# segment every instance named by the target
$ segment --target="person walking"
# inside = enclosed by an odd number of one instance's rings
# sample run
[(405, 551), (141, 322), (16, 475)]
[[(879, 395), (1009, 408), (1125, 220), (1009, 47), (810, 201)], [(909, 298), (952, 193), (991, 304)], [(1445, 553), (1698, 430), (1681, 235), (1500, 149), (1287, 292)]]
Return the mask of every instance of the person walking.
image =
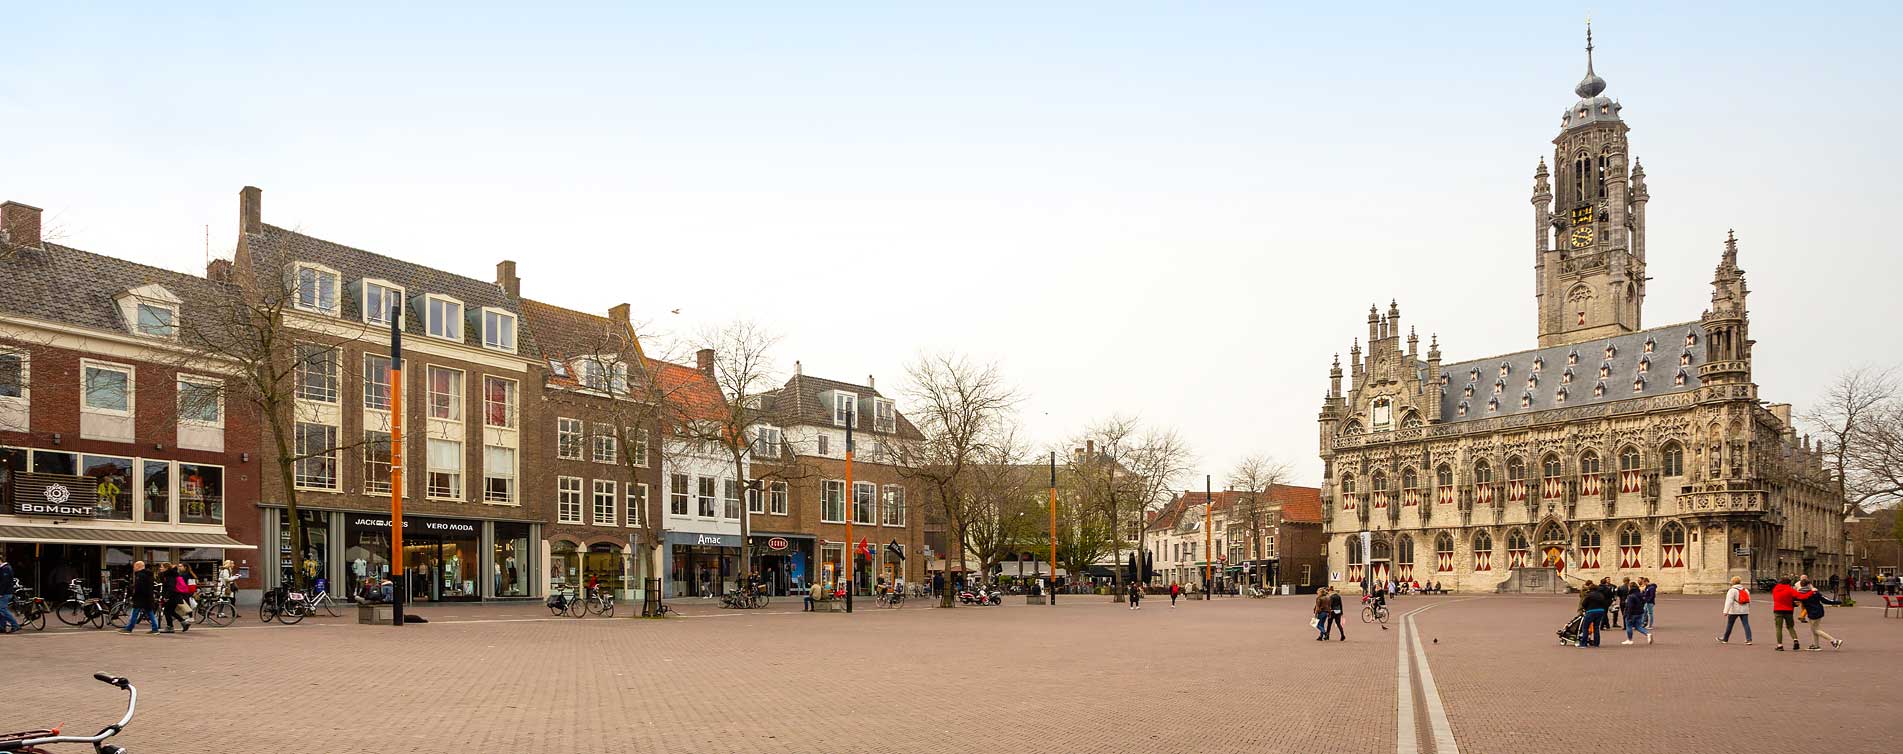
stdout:
[(1324, 586), (1319, 589), (1313, 606), (1313, 611), (1315, 619), (1315, 625), (1320, 632), (1316, 639), (1318, 641), (1326, 641), (1328, 637), (1330, 615), (1329, 588)]
[(218, 578), (216, 586), (216, 596), (223, 598), (235, 599), (235, 588), (236, 574), (235, 563), (230, 560), (225, 560), (218, 573)]
[(5, 557), (4, 553), (0, 551), (0, 634), (9, 633), (16, 633), (21, 630), (21, 625), (13, 615), (11, 605), (15, 592), (15, 571)]
[(1649, 627), (1641, 621), (1636, 621), (1628, 617), (1635, 613), (1635, 607), (1638, 612), (1643, 612), (1642, 602), (1643, 596), (1637, 593), (1630, 593), (1624, 598), (1625, 604), (1625, 611), (1628, 616), (1624, 623), (1624, 627), (1627, 637), (1621, 645), (1632, 645), (1634, 631), (1645, 635), (1649, 646), (1653, 641), (1653, 635)]
[(1835, 648), (1840, 648), (1843, 641), (1822, 630), (1821, 625), (1825, 613), (1824, 606), (1841, 604), (1836, 600), (1832, 600), (1816, 589), (1809, 580), (1799, 582), (1793, 602), (1803, 610), (1810, 625), (1813, 636), (1812, 642), (1805, 650), (1810, 651), (1821, 651), (1820, 640), (1827, 641)]
[(177, 626), (183, 623), (178, 616), (178, 609), (183, 600), (178, 587), (180, 580), (172, 564), (163, 564), (157, 571), (157, 577), (160, 600), (158, 606), (162, 614), (164, 628), (160, 633), (174, 633)]
[(1648, 629), (1656, 629), (1656, 606), (1657, 585), (1651, 582), (1648, 577), (1641, 576), (1638, 581), (1643, 595), (1643, 614), (1644, 626)]
[[(1582, 591), (1579, 603), (1579, 608), (1583, 617), (1578, 647), (1583, 648), (1600, 646), (1602, 638), (1602, 622), (1610, 605), (1611, 598), (1606, 591), (1595, 585), (1587, 585)], [(1632, 625), (1629, 618), (1626, 625)]]
[(150, 626), (149, 634), (161, 633), (155, 611), (154, 581), (151, 573), (147, 571), (145, 561), (135, 561), (132, 566), (131, 583), (131, 614), (121, 633), (130, 634), (143, 618)]
[(1142, 595), (1141, 587), (1137, 582), (1133, 581), (1128, 584), (1128, 598), (1131, 610), (1136, 610), (1140, 609), (1140, 602)]
[(1330, 589), (1328, 595), (1328, 620), (1322, 628), (1322, 635), (1325, 640), (1330, 631), (1330, 626), (1339, 633), (1338, 640), (1345, 641), (1345, 627), (1342, 621), (1344, 610), (1340, 592)]
[(1780, 577), (1772, 590), (1773, 608), (1773, 617), (1776, 641), (1775, 651), (1784, 651), (1783, 640), (1784, 631), (1788, 628), (1792, 637), (1791, 649), (1795, 651), (1801, 649), (1794, 621), (1794, 599), (1796, 592), (1789, 577)]
[(1747, 646), (1752, 644), (1752, 632), (1749, 620), (1750, 604), (1750, 593), (1739, 576), (1730, 579), (1730, 584), (1724, 600), (1723, 612), (1726, 617), (1726, 625), (1723, 633), (1717, 640), (1722, 644), (1728, 643), (1735, 624), (1742, 622)]
[(1181, 594), (1181, 589), (1180, 584), (1176, 582), (1172, 582), (1169, 589), (1170, 607), (1174, 609)]

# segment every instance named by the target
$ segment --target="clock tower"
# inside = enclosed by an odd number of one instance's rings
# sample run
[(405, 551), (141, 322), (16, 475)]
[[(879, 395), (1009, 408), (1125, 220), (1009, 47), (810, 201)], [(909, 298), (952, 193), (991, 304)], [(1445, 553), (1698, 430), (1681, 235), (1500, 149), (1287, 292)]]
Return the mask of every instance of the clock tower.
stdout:
[(1643, 169), (1634, 162), (1628, 171), (1627, 127), (1620, 116), (1621, 104), (1602, 94), (1608, 84), (1593, 71), (1591, 27), (1587, 27), (1587, 72), (1574, 91), (1579, 98), (1563, 115), (1550, 171), (1544, 158), (1536, 171), (1533, 198), (1536, 235), (1536, 272), (1540, 347), (1564, 345), (1641, 330), (1641, 312), (1646, 278), (1644, 267), (1644, 206), (1647, 199)]

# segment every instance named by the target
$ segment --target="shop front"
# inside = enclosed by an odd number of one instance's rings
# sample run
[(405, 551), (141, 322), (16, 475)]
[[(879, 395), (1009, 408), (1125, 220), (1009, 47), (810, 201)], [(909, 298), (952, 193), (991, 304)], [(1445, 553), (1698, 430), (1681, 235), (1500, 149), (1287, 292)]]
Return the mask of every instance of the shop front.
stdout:
[(786, 596), (797, 593), (804, 593), (804, 588), (812, 577), (811, 566), (815, 541), (811, 535), (768, 533), (760, 533), (751, 537), (750, 549), (754, 559), (753, 571), (760, 575), (772, 596)]
[(631, 564), (627, 548), (619, 544), (599, 542), (584, 546), (570, 540), (555, 540), (550, 547), (551, 588), (562, 590), (571, 590), (581, 595), (591, 585), (601, 590), (610, 591), (624, 599), (631, 599), (634, 585), (629, 575)]
[(666, 544), (664, 570), (668, 575), (665, 597), (703, 597), (716, 596), (734, 588), (737, 579), (741, 540), (740, 535), (669, 531), (664, 534)]
[[(407, 578), (392, 579), (412, 602), (473, 601), (485, 598), (526, 598), (534, 596), (534, 523), (408, 516), (404, 517), (403, 556)], [(321, 584), (339, 598), (356, 599), (363, 585), (391, 578), (391, 522), (388, 514), (299, 508), (300, 542), (293, 546), (287, 510), (269, 508), (266, 513), (278, 535), (271, 584), (286, 583), (296, 571), (308, 584)]]

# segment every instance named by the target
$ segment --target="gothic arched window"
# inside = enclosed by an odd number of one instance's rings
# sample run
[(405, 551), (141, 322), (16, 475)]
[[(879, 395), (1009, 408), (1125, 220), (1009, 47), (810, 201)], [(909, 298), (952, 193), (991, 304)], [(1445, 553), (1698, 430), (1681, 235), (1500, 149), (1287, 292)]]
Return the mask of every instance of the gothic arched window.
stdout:
[(1483, 484), (1487, 484), (1493, 482), (1493, 475), (1490, 464), (1484, 460), (1475, 461), (1474, 470), (1474, 479), (1476, 483)]
[(1634, 525), (1629, 524), (1621, 529), (1619, 535), (1619, 545), (1622, 547), (1631, 547), (1635, 548), (1642, 545), (1642, 536), (1638, 528)]
[(1663, 476), (1671, 477), (1682, 476), (1684, 472), (1683, 465), (1683, 448), (1677, 441), (1668, 441), (1661, 450), (1661, 472)]
[(1403, 468), (1402, 475), (1402, 489), (1415, 489), (1419, 487), (1419, 483), (1418, 474), (1414, 467), (1410, 466)]
[(1562, 465), (1558, 454), (1548, 454), (1542, 461), (1543, 476), (1547, 478), (1556, 478), (1562, 475)]
[(1601, 536), (1599, 531), (1595, 526), (1588, 525), (1581, 528), (1579, 535), (1579, 546), (1583, 548), (1597, 548), (1601, 546)]
[(1589, 475), (1601, 473), (1601, 464), (1600, 459), (1596, 452), (1589, 450), (1580, 455), (1580, 471), (1582, 475)]
[(1619, 466), (1621, 471), (1631, 471), (1640, 469), (1640, 455), (1636, 448), (1628, 446), (1619, 451)]
[(1442, 463), (1436, 470), (1436, 482), (1437, 486), (1452, 486), (1454, 478), (1453, 471), (1450, 465)]
[(1485, 529), (1476, 532), (1473, 542), (1473, 549), (1477, 552), (1490, 552), (1494, 549), (1491, 534)]
[(1506, 467), (1507, 471), (1507, 477), (1509, 481), (1523, 481), (1526, 477), (1526, 468), (1523, 460), (1518, 456), (1511, 456), (1507, 461)]
[(1403, 413), (1403, 417), (1400, 425), (1402, 429), (1411, 429), (1420, 427), (1422, 424), (1418, 412), (1412, 409), (1408, 409)]
[(1668, 522), (1660, 529), (1660, 545), (1684, 545), (1686, 540), (1686, 533), (1684, 527), (1676, 522)]

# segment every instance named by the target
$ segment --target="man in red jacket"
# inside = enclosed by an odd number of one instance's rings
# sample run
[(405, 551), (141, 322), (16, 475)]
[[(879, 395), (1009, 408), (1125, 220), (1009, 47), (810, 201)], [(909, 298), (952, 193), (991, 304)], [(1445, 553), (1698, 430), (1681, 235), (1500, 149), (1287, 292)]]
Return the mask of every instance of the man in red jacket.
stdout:
[(1791, 649), (1795, 652), (1801, 648), (1793, 619), (1795, 590), (1789, 577), (1782, 577), (1772, 589), (1773, 611), (1773, 619), (1776, 635), (1775, 647), (1777, 651), (1785, 651), (1782, 643), (1784, 631), (1788, 626), (1793, 642)]

